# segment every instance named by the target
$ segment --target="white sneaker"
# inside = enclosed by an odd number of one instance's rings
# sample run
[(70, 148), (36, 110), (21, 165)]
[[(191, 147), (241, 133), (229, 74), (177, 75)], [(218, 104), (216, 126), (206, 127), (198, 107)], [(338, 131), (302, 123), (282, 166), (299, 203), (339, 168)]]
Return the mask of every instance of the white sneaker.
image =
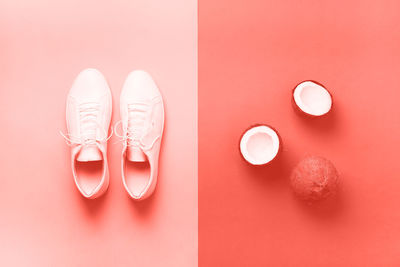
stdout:
[(164, 124), (164, 108), (161, 94), (151, 76), (147, 73), (143, 71), (132, 71), (126, 79), (120, 97), (120, 112), (123, 131), (122, 140), (123, 140), (122, 163), (122, 177), (125, 188), (129, 194), (133, 199), (140, 200), (144, 199), (150, 196), (154, 190), (157, 182), (159, 154)]
[(63, 135), (67, 142), (71, 147), (71, 159), (73, 176), (77, 187), (84, 197), (93, 199), (104, 193), (108, 187), (109, 181), (109, 176), (107, 158), (107, 141), (111, 135), (108, 138), (108, 131), (110, 123), (112, 110), (112, 99), (110, 89), (103, 75), (97, 69), (86, 69), (79, 74), (75, 80), (70, 90), (67, 98), (66, 117), (68, 134)]

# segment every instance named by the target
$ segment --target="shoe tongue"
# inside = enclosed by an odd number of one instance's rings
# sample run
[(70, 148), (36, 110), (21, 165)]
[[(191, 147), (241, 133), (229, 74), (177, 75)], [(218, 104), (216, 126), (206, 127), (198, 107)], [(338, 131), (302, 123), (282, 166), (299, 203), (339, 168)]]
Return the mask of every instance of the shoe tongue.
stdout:
[(128, 147), (127, 150), (127, 158), (129, 161), (138, 162), (145, 162), (147, 159), (146, 155), (144, 153), (140, 148), (136, 147)]
[(95, 145), (92, 145), (88, 146), (84, 146), (81, 150), (77, 158), (77, 161), (85, 162), (92, 161), (97, 161), (102, 160), (102, 156), (100, 151)]

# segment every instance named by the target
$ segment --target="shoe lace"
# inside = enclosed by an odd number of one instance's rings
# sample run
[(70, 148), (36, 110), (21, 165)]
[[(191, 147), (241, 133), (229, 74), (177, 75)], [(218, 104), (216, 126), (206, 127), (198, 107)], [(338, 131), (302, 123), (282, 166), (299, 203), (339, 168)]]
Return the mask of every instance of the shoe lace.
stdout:
[[(80, 137), (69, 134), (64, 134), (61, 130), (60, 133), (65, 140), (67, 144), (71, 146), (75, 144), (84, 145), (92, 145), (98, 142), (105, 142), (109, 140), (113, 134), (113, 130), (111, 127), (111, 134), (107, 137), (107, 131), (98, 123), (97, 118), (99, 112), (100, 106), (98, 103), (92, 102), (81, 103), (78, 107), (81, 133)], [(104, 134), (104, 138), (98, 140), (96, 139), (97, 129), (101, 129)]]
[(146, 116), (149, 108), (149, 104), (137, 102), (138, 103), (134, 103), (128, 104), (128, 123), (125, 136), (124, 134), (118, 134), (117, 127), (121, 124), (121, 120), (116, 123), (114, 127), (114, 131), (116, 136), (120, 137), (122, 142), (126, 142), (127, 146), (134, 146), (138, 147), (141, 143), (141, 139), (145, 133), (146, 123)]

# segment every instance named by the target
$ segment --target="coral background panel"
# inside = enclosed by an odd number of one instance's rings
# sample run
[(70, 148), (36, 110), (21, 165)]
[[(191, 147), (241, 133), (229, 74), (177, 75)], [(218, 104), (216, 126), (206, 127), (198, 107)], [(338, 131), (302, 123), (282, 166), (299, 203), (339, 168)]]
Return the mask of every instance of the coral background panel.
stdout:
[[(0, 266), (197, 266), (197, 29), (197, 2), (193, 0), (151, 1), (77, 1), (52, 1), (48, 0), (30, 1), (10, 1), (0, 0), (0, 167)], [(85, 200), (75, 187), (71, 173), (69, 148), (57, 131), (65, 129), (65, 99), (74, 79), (81, 70), (90, 67), (98, 68), (109, 81), (113, 97), (113, 123), (119, 120), (119, 97), (123, 82), (129, 72), (135, 69), (146, 69), (159, 85), (165, 100), (166, 122), (160, 161), (159, 183), (154, 195), (148, 200), (138, 203), (131, 200), (123, 188), (121, 177), (121, 144), (114, 135), (109, 142), (110, 186), (106, 195), (96, 200)]]
[[(199, 5), (199, 266), (400, 266), (400, 166), (398, 158), (400, 147), (400, 26), (400, 1), (328, 1), (306, 0), (298, 1), (244, 0), (200, 0)], [(335, 164), (341, 175), (341, 190), (337, 198), (322, 204), (310, 206), (300, 202), (293, 196), (289, 183), (290, 171), (301, 158), (308, 154), (315, 154), (327, 157)], [(268, 167), (254, 168), (244, 163), (239, 153), (239, 139), (244, 130), (254, 123), (266, 123), (276, 127), (283, 140), (283, 150), (278, 160)], [(334, 108), (328, 118), (308, 121), (295, 113), (291, 105), (291, 92), (296, 84), (307, 79), (313, 79), (323, 84), (334, 94)]]

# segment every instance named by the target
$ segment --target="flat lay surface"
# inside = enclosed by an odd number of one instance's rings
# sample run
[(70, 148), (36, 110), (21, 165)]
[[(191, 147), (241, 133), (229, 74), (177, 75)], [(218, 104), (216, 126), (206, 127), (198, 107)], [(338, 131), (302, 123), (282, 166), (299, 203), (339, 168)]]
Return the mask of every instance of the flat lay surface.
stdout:
[[(154, 1), (56, 1), (41, 0), (37, 1), (0, 1), (0, 119), (2, 126), (0, 137), (1, 186), (0, 193), (0, 266), (197, 266), (197, 258), (197, 29), (197, 2), (192, 0)], [(159, 180), (153, 196), (143, 202), (134, 202), (123, 187), (121, 176), (121, 144), (118, 137), (113, 136), (108, 143), (108, 155), (110, 174), (110, 186), (105, 195), (95, 200), (86, 200), (80, 194), (73, 181), (70, 164), (70, 150), (57, 131), (65, 130), (65, 104), (67, 94), (79, 72), (88, 67), (99, 69), (106, 78), (111, 88), (113, 99), (112, 125), (119, 120), (119, 99), (124, 81), (132, 70), (143, 69), (151, 74), (161, 91), (165, 102), (165, 127), (159, 165)]]
[[(398, 159), (400, 128), (400, 2), (395, 0), (303, 1), (241, 0), (130, 0), (102, 1), (88, 0), (52, 1), (0, 0), (0, 167), (0, 266), (77, 266), (202, 267), (223, 266), (396, 267), (400, 266), (400, 165)], [(112, 95), (111, 128), (120, 120), (120, 100), (126, 115), (138, 114), (136, 93), (121, 99), (136, 98), (125, 103), (119, 98), (125, 81), (132, 70), (145, 70), (151, 76), (143, 75), (139, 87), (159, 88), (161, 95), (153, 95), (151, 102), (139, 101), (147, 107), (156, 107), (160, 114), (146, 145), (157, 139), (164, 122), (158, 173), (158, 179), (154, 194), (147, 180), (151, 169), (144, 159), (149, 155), (132, 147), (126, 150), (125, 189), (122, 180), (122, 139), (129, 137), (121, 128), (130, 126), (131, 143), (137, 145), (137, 130), (128, 119), (120, 121), (119, 136), (114, 134), (108, 142), (108, 157), (110, 184), (104, 195), (93, 200), (83, 198), (72, 178), (70, 148), (58, 131), (66, 132), (66, 99), (74, 79), (85, 68), (97, 68), (106, 79)], [(96, 193), (103, 170), (104, 150), (86, 148), (76, 162), (84, 193)], [(310, 85), (294, 90), (302, 81), (314, 81), (316, 86)], [(87, 113), (93, 112), (94, 107), (82, 106)], [(131, 198), (148, 197), (138, 203)], [(131, 88), (138, 80), (127, 80)]]
[[(400, 186), (398, 157), (400, 129), (400, 74), (400, 21), (398, 1), (319, 1), (315, 0), (295, 1), (229, 1), (199, 0), (199, 266), (399, 266), (400, 214), (398, 210)], [(342, 192), (333, 203), (311, 207), (299, 201), (293, 194), (290, 187), (290, 171), (307, 154), (324, 156), (334, 164), (339, 173)], [(242, 158), (239, 151), (240, 136), (247, 128), (258, 123), (265, 123), (275, 127), (281, 136), (283, 149), (274, 165), (258, 168), (251, 167)], [(302, 81), (311, 79), (322, 83), (333, 94), (333, 108), (326, 118), (308, 120), (294, 111), (291, 101), (293, 88)]]

